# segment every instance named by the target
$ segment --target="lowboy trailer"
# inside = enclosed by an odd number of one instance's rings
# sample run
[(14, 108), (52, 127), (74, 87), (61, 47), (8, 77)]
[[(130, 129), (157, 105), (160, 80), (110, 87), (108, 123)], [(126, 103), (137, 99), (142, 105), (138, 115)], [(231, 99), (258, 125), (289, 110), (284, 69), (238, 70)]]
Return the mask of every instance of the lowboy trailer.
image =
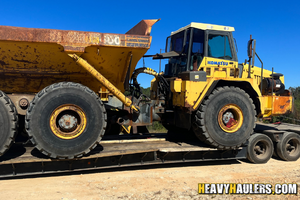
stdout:
[[(298, 139), (283, 139), (290, 134), (296, 134), (299, 139), (300, 129), (300, 125), (284, 124), (277, 125), (269, 124), (257, 123), (254, 133), (250, 139), (251, 142), (240, 148), (235, 150), (219, 150), (211, 147), (205, 144), (194, 140), (178, 139), (174, 141), (168, 139), (167, 135), (159, 133), (155, 134), (148, 133), (134, 136), (130, 135), (118, 136), (119, 137), (111, 136), (103, 139), (97, 147), (84, 157), (75, 159), (55, 159), (47, 157), (31, 146), (16, 143), (12, 147), (5, 155), (0, 158), (0, 178), (16, 177), (27, 175), (38, 175), (55, 173), (70, 172), (89, 170), (136, 166), (143, 166), (147, 165), (179, 163), (198, 162), (200, 166), (202, 161), (213, 161), (249, 159), (251, 161), (257, 163), (265, 163), (273, 156), (279, 157), (284, 160), (289, 161), (294, 161), (298, 159), (300, 155), (299, 151), (300, 145)], [(260, 138), (262, 136), (266, 136), (272, 140), (271, 144), (264, 140), (267, 137)], [(260, 139), (255, 142), (255, 137)], [(278, 145), (284, 145), (284, 147), (278, 147)]]

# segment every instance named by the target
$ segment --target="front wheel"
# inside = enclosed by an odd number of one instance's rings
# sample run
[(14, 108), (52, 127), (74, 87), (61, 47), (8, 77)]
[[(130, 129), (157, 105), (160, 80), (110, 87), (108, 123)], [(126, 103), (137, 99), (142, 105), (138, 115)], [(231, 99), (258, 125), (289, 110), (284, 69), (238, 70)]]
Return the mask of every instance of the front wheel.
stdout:
[(226, 87), (220, 87), (214, 90), (210, 96), (201, 104), (195, 115), (193, 127), (193, 131), (200, 140), (219, 149), (235, 149), (245, 143), (252, 133), (255, 126), (255, 112), (252, 100), (244, 90), (236, 87)]
[(57, 83), (45, 88), (36, 95), (27, 111), (26, 118), (26, 130), (36, 148), (44, 154), (53, 158), (64, 158), (71, 159), (75, 157), (80, 157), (86, 154), (96, 147), (104, 134), (106, 126), (106, 112), (103, 104), (97, 95), (92, 91), (86, 87), (80, 84), (69, 82), (64, 82), (62, 83)]

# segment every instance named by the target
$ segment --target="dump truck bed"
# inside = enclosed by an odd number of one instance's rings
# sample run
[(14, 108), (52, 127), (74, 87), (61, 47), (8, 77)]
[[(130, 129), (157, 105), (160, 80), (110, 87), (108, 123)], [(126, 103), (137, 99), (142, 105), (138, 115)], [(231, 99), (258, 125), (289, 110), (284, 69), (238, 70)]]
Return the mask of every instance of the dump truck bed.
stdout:
[[(128, 70), (130, 70), (129, 75), (133, 72), (137, 63), (150, 47), (151, 41), (150, 31), (152, 26), (157, 20), (143, 20), (125, 34), (116, 34), (78, 31), (71, 31), (47, 29), (25, 28), (6, 26), (0, 26), (0, 90), (9, 93), (35, 93), (41, 90), (45, 87), (56, 82), (69, 81), (80, 83), (88, 87), (97, 93), (101, 86), (90, 74), (75, 63), (67, 54), (74, 53), (80, 56), (87, 61), (121, 91), (124, 91), (124, 82)], [(131, 68), (128, 68), (131, 60)]]

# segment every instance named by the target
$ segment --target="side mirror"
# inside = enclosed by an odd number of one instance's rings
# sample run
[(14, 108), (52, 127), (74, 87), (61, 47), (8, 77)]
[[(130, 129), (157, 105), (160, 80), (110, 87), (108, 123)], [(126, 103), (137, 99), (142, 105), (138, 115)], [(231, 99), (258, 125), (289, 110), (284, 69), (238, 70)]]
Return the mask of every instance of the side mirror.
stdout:
[[(249, 61), (248, 77), (246, 78), (251, 78), (251, 72), (250, 74), (251, 68), (251, 60), (253, 57), (252, 63), (252, 67), (254, 66), (255, 50), (256, 46), (256, 42), (253, 38), (252, 40), (252, 35), (250, 35), (250, 40), (248, 42), (247, 49), (247, 53), (249, 58), (248, 63)], [(254, 48), (252, 48), (252, 44), (254, 41)]]
[(171, 36), (168, 36), (166, 40), (166, 43), (165, 52), (170, 52), (171, 50)]
[(247, 48), (247, 53), (249, 58), (252, 58), (252, 44), (253, 40), (251, 34), (250, 36), (250, 40), (248, 41)]

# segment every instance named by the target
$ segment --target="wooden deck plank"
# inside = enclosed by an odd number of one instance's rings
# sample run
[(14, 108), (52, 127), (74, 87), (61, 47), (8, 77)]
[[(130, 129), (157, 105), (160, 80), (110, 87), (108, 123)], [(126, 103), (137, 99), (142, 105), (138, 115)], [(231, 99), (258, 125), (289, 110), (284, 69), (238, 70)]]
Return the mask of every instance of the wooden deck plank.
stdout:
[[(165, 152), (169, 152), (200, 151), (216, 150), (217, 149), (207, 147), (207, 146), (197, 142), (193, 143), (176, 142), (172, 142), (160, 139), (157, 140), (153, 139), (151, 140), (147, 139), (125, 140), (127, 141), (120, 140), (110, 141), (109, 143), (105, 142), (100, 142), (100, 145), (99, 145), (87, 155), (83, 157), (77, 159), (88, 159), (100, 157), (118, 156), (122, 155), (143, 153), (159, 151)], [(58, 161), (58, 159), (51, 159), (41, 153), (33, 147), (14, 147), (5, 155), (0, 159), (0, 164), (26, 163), (35, 162), (45, 162)]]

